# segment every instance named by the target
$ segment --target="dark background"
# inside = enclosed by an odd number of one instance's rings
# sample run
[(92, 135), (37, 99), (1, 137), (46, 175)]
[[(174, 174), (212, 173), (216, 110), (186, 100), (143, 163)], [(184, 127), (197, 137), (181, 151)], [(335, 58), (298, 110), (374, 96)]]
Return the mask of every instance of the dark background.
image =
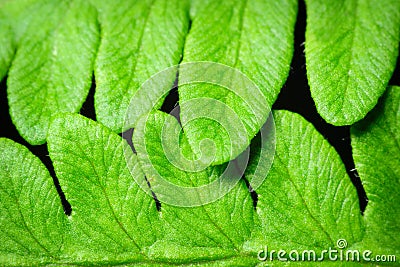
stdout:
[[(354, 166), (350, 141), (350, 130), (349, 126), (345, 126), (339, 127), (328, 124), (318, 114), (311, 96), (307, 80), (304, 50), (306, 19), (306, 13), (304, 1), (300, 1), (298, 17), (295, 32), (295, 49), (289, 76), (278, 97), (278, 98), (272, 109), (283, 109), (292, 111), (300, 114), (313, 124), (316, 128), (329, 142), (337, 150), (345, 165), (348, 173), (353, 183), (356, 187), (359, 196), (361, 212), (364, 211), (368, 201), (360, 180)], [(39, 157), (49, 170), (52, 176), (62, 200), (65, 212), (69, 215), (72, 209), (66, 200), (59, 186), (48, 152), (46, 144), (37, 146), (30, 145), (21, 137), (13, 124), (9, 115), (6, 90), (6, 77), (0, 84), (0, 137), (7, 137), (29, 148), (32, 153)], [(86, 100), (81, 109), (80, 113), (85, 116), (95, 120), (94, 103), (93, 97), (95, 89), (95, 82), (93, 78), (92, 87)], [(161, 110), (168, 112), (172, 110), (178, 100), (178, 93), (174, 89), (168, 96)], [(400, 85), (400, 65), (398, 60), (395, 72), (389, 84), (394, 85)], [(256, 194), (252, 194), (253, 198), (257, 198)]]

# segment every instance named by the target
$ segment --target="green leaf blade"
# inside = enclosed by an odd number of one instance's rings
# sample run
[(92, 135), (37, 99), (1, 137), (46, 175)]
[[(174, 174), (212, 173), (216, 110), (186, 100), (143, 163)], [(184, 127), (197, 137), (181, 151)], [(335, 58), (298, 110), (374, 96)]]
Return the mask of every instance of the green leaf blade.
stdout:
[[(81, 116), (72, 114), (58, 117), (52, 123), (48, 137), (49, 151), (62, 188), (72, 208), (71, 220), (78, 242), (71, 241), (78, 244), (81, 248), (70, 251), (70, 253), (87, 253), (86, 257), (96, 261), (107, 255), (115, 255), (116, 251), (122, 256), (130, 255), (132, 261), (142, 261), (144, 256), (143, 248), (152, 244), (162, 235), (159, 231), (158, 213), (153, 199), (140, 189), (131, 175), (126, 160), (130, 161), (133, 167), (132, 173), (139, 176), (143, 175), (137, 165), (135, 156), (130, 151), (129, 158), (125, 159), (124, 149), (130, 149), (127, 143), (107, 128)], [(97, 252), (102, 251), (103, 256)]]
[[(269, 111), (277, 96), (289, 72), (293, 49), (294, 37), (293, 33), (297, 10), (297, 1), (286, 0), (278, 2), (274, 1), (253, 1), (239, 0), (226, 2), (208, 1), (194, 1), (192, 15), (192, 26), (186, 40), (184, 51), (183, 62), (207, 61), (221, 63), (242, 73), (258, 87), (253, 94), (258, 93), (257, 97), (253, 99), (244, 99), (233, 90), (235, 85), (241, 87), (240, 81), (234, 81), (235, 75), (230, 87), (225, 88), (210, 84), (203, 83), (180, 86), (178, 90), (181, 104), (181, 120), (190, 144), (195, 151), (204, 136), (214, 142), (216, 149), (214, 165), (218, 165), (233, 159), (244, 151), (267, 118)], [(204, 118), (199, 118), (189, 124), (197, 110), (208, 107), (208, 114), (218, 113), (221, 108), (210, 105), (206, 107), (202, 104), (195, 104), (196, 98), (204, 98), (216, 100), (238, 115), (239, 120), (224, 116), (217, 122)], [(247, 130), (241, 130), (242, 139), (239, 144), (230, 145), (227, 130), (223, 127), (233, 121), (241, 121)], [(192, 81), (196, 78), (192, 73), (179, 73), (179, 80)], [(255, 112), (253, 101), (264, 101), (263, 105), (264, 109), (261, 113)], [(182, 104), (194, 100), (189, 106)]]
[(400, 87), (396, 86), (391, 86), (381, 99), (377, 107), (362, 121), (354, 125), (351, 129), (351, 136), (355, 165), (369, 200), (364, 215), (366, 223), (366, 234), (365, 241), (362, 245), (376, 254), (391, 254), (396, 253), (397, 257), (400, 257), (400, 240), (399, 236), (400, 228), (399, 213), (400, 215), (400, 199), (399, 195), (400, 175), (400, 126), (399, 122), (400, 114)]
[[(254, 211), (251, 198), (244, 181), (240, 180), (233, 189), (217, 200), (210, 201), (200, 206), (183, 206), (187, 203), (178, 203), (171, 204), (162, 202), (161, 210), (166, 234), (165, 239), (155, 247), (153, 253), (158, 257), (183, 262), (191, 259), (195, 261), (212, 261), (241, 254), (243, 243), (249, 238), (254, 225)], [(158, 173), (162, 178), (176, 185), (192, 187), (204, 186), (213, 181), (224, 171), (226, 165), (209, 167), (195, 172), (182, 169), (169, 161), (163, 150), (166, 142), (170, 141), (173, 137), (163, 140), (162, 135), (167, 123), (174, 124), (180, 128), (180, 126), (174, 117), (162, 112), (154, 112), (147, 117), (143, 117), (139, 122), (134, 134), (133, 141), (138, 154), (140, 164), (156, 195), (167, 194), (180, 194), (173, 186), (169, 187), (170, 192), (157, 191), (157, 182), (154, 178)], [(200, 198), (206, 194), (213, 194), (213, 192), (200, 189), (195, 192), (199, 195), (190, 195), (185, 202), (189, 202), (196, 197)], [(183, 140), (181, 149), (189, 148), (186, 156), (191, 153), (188, 143)], [(168, 255), (169, 250), (174, 251), (175, 254)]]
[[(263, 184), (256, 190), (258, 197), (257, 212), (260, 218), (262, 230), (258, 237), (266, 245), (272, 249), (284, 249), (288, 251), (292, 249), (312, 249), (319, 251), (335, 247), (338, 239), (345, 239), (349, 245), (354, 244), (362, 239), (364, 230), (363, 222), (360, 212), (357, 193), (347, 174), (338, 154), (311, 124), (297, 114), (285, 111), (275, 111), (274, 116), (276, 127), (276, 152), (273, 164)], [(252, 172), (245, 172), (246, 177), (253, 175), (254, 168), (248, 168)], [(255, 163), (251, 158), (250, 166)], [(264, 149), (270, 149), (267, 145)]]
[(28, 23), (25, 30), (15, 30), (24, 32), (17, 42), (16, 54), (11, 66), (7, 82), (8, 88), (8, 98), (11, 117), (21, 135), (31, 144), (44, 144), (47, 132), (52, 115), (61, 112), (78, 112), (90, 89), (93, 67), (93, 63), (98, 44), (98, 35), (97, 14), (95, 9), (85, 1), (76, 0), (68, 4), (51, 1), (40, 1), (31, 6), (31, 11), (38, 15), (30, 18), (27, 22), (21, 22), (22, 26)]
[(350, 125), (364, 117), (378, 103), (378, 98), (382, 95), (395, 68), (400, 38), (400, 2), (395, 0), (375, 1), (354, 0), (350, 1), (330, 1), (306, 0), (307, 12), (306, 45), (305, 47), (308, 79), (312, 95), (319, 113), (327, 122), (336, 125)]
[[(102, 35), (101, 43), (96, 61), (95, 72), (97, 88), (96, 87), (95, 102), (96, 116), (100, 122), (117, 132), (122, 132), (123, 124), (127, 109), (133, 96), (143, 83), (153, 75), (169, 67), (177, 65), (180, 61), (184, 42), (189, 23), (188, 12), (188, 1), (175, 0), (171, 1), (156, 0), (136, 1), (118, 1), (118, 3), (106, 1), (94, 1), (99, 10)], [(176, 74), (171, 72), (169, 79), (167, 91), (172, 88)]]
[(0, 138), (0, 145), (1, 156), (0, 165), (0, 174), (1, 180), (0, 193), (1, 203), (0, 201), (1, 210), (0, 225), (1, 229), (0, 238), (2, 241), (0, 245), (0, 261), (1, 265), (13, 265), (38, 264), (51, 258), (56, 259), (60, 256), (60, 252), (65, 240), (64, 232), (67, 227), (66, 215), (64, 214), (60, 199), (54, 186), (53, 181), (49, 173), (43, 164), (26, 148), (8, 139)]

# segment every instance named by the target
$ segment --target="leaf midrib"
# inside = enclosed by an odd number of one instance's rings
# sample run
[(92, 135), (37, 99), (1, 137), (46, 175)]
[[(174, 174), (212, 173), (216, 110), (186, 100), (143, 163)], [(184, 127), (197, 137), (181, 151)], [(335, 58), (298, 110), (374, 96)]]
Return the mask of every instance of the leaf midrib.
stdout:
[(236, 49), (235, 60), (232, 67), (235, 68), (236, 68), (238, 62), (240, 57), (240, 54), (242, 42), (242, 34), (244, 22), (244, 19), (248, 2), (248, 0), (244, 0), (242, 5), (240, 9), (241, 10), (240, 15), (240, 20), (238, 28), (239, 28), (239, 35), (237, 39), (238, 44)]
[[(358, 38), (358, 31), (359, 25), (358, 27), (359, 22), (358, 18), (359, 10), (359, 0), (355, 0), (354, 15), (354, 23), (351, 24), (351, 29), (349, 30), (355, 34), (350, 34), (351, 41), (350, 42), (350, 56), (346, 62), (346, 73), (344, 79), (344, 84), (343, 91), (342, 93), (337, 95), (337, 99), (340, 99), (340, 104), (335, 101), (337, 106), (342, 107), (337, 109), (333, 117), (336, 117), (338, 113), (342, 112), (345, 100), (349, 99), (346, 96), (349, 89), (349, 84), (350, 76), (348, 72), (353, 69), (354, 62), (354, 45), (356, 38), (357, 40), (356, 35)], [(338, 63), (336, 67), (340, 66), (339, 65)], [(340, 55), (341, 58), (344, 55)], [(348, 34), (347, 32), (344, 34)]]

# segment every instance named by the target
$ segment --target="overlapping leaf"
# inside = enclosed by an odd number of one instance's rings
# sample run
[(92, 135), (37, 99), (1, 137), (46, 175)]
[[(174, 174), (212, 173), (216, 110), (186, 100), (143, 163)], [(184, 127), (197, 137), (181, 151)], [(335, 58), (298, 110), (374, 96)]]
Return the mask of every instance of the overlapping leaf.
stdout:
[[(197, 198), (206, 198), (214, 193), (198, 186), (210, 184), (221, 175), (226, 167), (226, 165), (212, 167), (197, 171), (190, 171), (184, 169), (185, 165), (178, 166), (171, 163), (168, 159), (163, 149), (166, 145), (165, 142), (172, 142), (175, 136), (168, 134), (169, 138), (163, 139), (163, 130), (168, 127), (181, 128), (177, 120), (170, 115), (160, 112), (156, 112), (141, 120), (134, 134), (134, 143), (143, 169), (157, 196), (170, 193), (180, 194), (172, 185), (167, 192), (159, 192), (157, 188), (156, 172), (164, 179), (181, 186), (198, 187), (198, 190), (191, 195), (186, 196), (182, 203), (175, 203), (171, 205), (162, 202), (162, 210), (164, 222), (170, 230), (166, 238), (168, 243), (164, 241), (160, 247), (164, 247), (168, 244), (176, 244), (179, 249), (176, 254), (180, 257), (194, 260), (230, 257), (234, 257), (241, 253), (241, 248), (245, 240), (249, 238), (255, 224), (253, 216), (254, 211), (250, 195), (243, 180), (239, 181), (237, 185), (228, 193), (218, 200), (211, 203), (206, 202), (196, 207), (184, 207), (187, 203)], [(177, 131), (180, 137), (183, 153), (189, 159), (193, 160), (193, 154), (182, 132)], [(178, 149), (174, 152), (181, 153)], [(195, 160), (189, 163), (195, 164)]]
[[(181, 120), (190, 144), (199, 156), (200, 152), (199, 144), (202, 139), (208, 138), (215, 144), (215, 164), (220, 164), (234, 158), (245, 149), (266, 120), (270, 109), (287, 77), (293, 52), (294, 31), (297, 9), (297, 1), (288, 0), (280, 1), (256, 1), (238, 0), (236, 1), (193, 1), (193, 9), (191, 13), (192, 25), (186, 40), (184, 49), (183, 62), (204, 61), (209, 61), (221, 63), (236, 69), (243, 73), (258, 86), (258, 89), (251, 88), (252, 92), (245, 98), (236, 91), (235, 87), (244, 88), (243, 79), (235, 80), (238, 74), (227, 73), (231, 76), (232, 81), (228, 89), (223, 85), (208, 84), (206, 78), (211, 74), (202, 68), (196, 72), (180, 73), (179, 80), (197, 82), (179, 87), (179, 92), (181, 107)], [(236, 113), (240, 122), (244, 125), (245, 129), (241, 130), (241, 138), (233, 140), (225, 130), (223, 126), (238, 120), (230, 117), (228, 110)], [(225, 105), (226, 114), (219, 116), (218, 122), (205, 117), (192, 120), (193, 115), (206, 108), (208, 114), (221, 113), (221, 105)], [(210, 103), (206, 106), (196, 98), (204, 98), (219, 101), (219, 105)], [(262, 99), (263, 112), (259, 113), (253, 108), (260, 105)], [(197, 80), (198, 72), (205, 72), (201, 80)], [(212, 75), (225, 75), (222, 69), (219, 74), (209, 70)], [(186, 101), (191, 104), (185, 105)]]
[(307, 12), (307, 23), (305, 48), (307, 65), (307, 74), (311, 92), (319, 114), (329, 123), (336, 125), (350, 125), (364, 117), (377, 103), (379, 98), (384, 92), (395, 67), (400, 37), (400, 2), (396, 0), (384, 0), (380, 1), (366, 0), (306, 0)]
[(7, 90), (11, 117), (20, 134), (31, 144), (44, 144), (51, 116), (59, 112), (77, 112), (84, 101), (91, 85), (92, 67), (98, 44), (98, 30), (96, 10), (86, 1), (76, 0), (69, 2), (40, 0), (26, 5), (21, 5), (19, 12), (23, 15), (14, 24), (14, 30), (16, 35), (17, 45), (16, 53), (9, 71), (7, 83)]
[(353, 126), (351, 130), (352, 138), (353, 155), (355, 164), (369, 200), (365, 213), (365, 219), (367, 227), (365, 244), (360, 244), (377, 254), (390, 255), (397, 254), (397, 260), (400, 256), (400, 240), (399, 236), (400, 230), (400, 193), (400, 111), (400, 87), (394, 86), (389, 88), (380, 101), (377, 107), (367, 116), (365, 120)]
[[(344, 166), (335, 150), (316, 130), (312, 125), (296, 114), (284, 111), (276, 111), (274, 115), (276, 127), (276, 151), (273, 164), (269, 173), (261, 187), (257, 189), (258, 197), (257, 211), (262, 225), (259, 238), (271, 249), (284, 249), (288, 251), (292, 249), (312, 249), (318, 251), (335, 247), (338, 239), (346, 239), (349, 245), (360, 241), (363, 235), (363, 224), (356, 191), (350, 179), (347, 175)], [(246, 172), (246, 177), (251, 177), (255, 171), (254, 164), (258, 164), (257, 155), (263, 151), (259, 151), (251, 158), (250, 167)], [(271, 149), (268, 145), (262, 149)]]
[[(145, 81), (158, 72), (175, 65), (180, 62), (183, 45), (188, 28), (189, 21), (188, 14), (189, 10), (188, 1), (172, 0), (174, 1), (154, 0), (138, 1), (134, 0), (113, 2), (100, 0), (93, 0), (94, 4), (98, 7), (100, 20), (102, 37), (95, 68), (96, 83), (95, 106), (97, 119), (104, 124), (117, 132), (121, 132), (128, 106), (135, 93)], [(166, 78), (170, 83), (166, 82), (167, 90), (172, 88), (176, 74), (171, 72), (172, 76)]]
[[(159, 219), (155, 204), (152, 198), (142, 191), (129, 172), (123, 151), (124, 147), (130, 147), (118, 135), (114, 134), (107, 128), (78, 115), (68, 115), (55, 120), (50, 128), (48, 140), (49, 144), (49, 151), (62, 188), (72, 208), (71, 218), (76, 235), (73, 242), (80, 241), (81, 247), (74, 248), (69, 252), (73, 255), (85, 255), (86, 259), (98, 260), (106, 257), (113, 261), (129, 256), (131, 262), (140, 261), (145, 258), (143, 248), (150, 245), (162, 236), (158, 223)], [(136, 164), (136, 159), (131, 151), (128, 159), (133, 167), (132, 173), (138, 176), (142, 175)]]
[(0, 145), (1, 156), (0, 165), (0, 205), (1, 209), (0, 224), (1, 229), (0, 234), (1, 243), (0, 248), (0, 261), (2, 266), (6, 265), (19, 266), (28, 264), (33, 265), (37, 265), (40, 263), (49, 263), (57, 259), (60, 255), (60, 251), (64, 245), (65, 237), (64, 233), (67, 226), (67, 220), (62, 208), (60, 199), (56, 191), (52, 179), (44, 165), (27, 148), (8, 139), (0, 138)]

